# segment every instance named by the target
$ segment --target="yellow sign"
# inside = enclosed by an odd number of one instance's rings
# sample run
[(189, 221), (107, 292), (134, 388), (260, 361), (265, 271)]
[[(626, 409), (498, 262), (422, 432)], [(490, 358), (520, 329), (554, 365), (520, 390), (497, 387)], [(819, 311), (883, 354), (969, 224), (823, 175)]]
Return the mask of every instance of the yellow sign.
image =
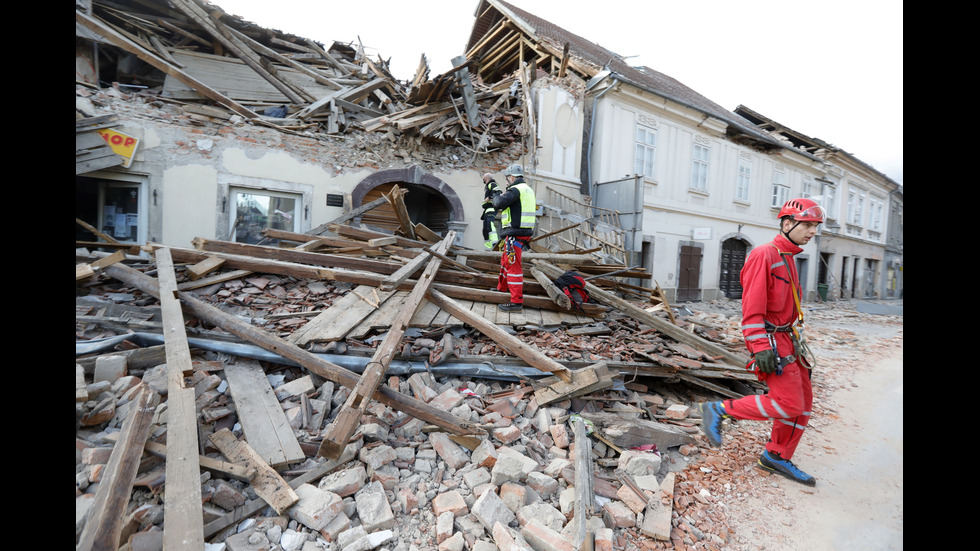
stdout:
[(99, 133), (115, 153), (123, 157), (123, 167), (128, 168), (132, 161), (139, 142), (139, 139), (114, 130), (106, 129), (97, 131)]

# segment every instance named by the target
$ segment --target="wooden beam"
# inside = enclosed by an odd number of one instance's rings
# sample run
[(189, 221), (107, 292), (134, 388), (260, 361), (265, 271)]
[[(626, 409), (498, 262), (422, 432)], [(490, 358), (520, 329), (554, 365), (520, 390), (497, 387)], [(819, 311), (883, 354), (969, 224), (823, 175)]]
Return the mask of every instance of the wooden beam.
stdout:
[[(318, 455), (332, 459), (337, 459), (346, 447), (351, 436), (359, 425), (363, 414), (371, 398), (375, 393), (393, 357), (401, 348), (401, 341), (411, 319), (423, 301), (441, 262), (437, 255), (430, 262), (392, 323), (390, 329), (367, 365), (361, 378), (337, 414), (334, 422), (321, 442)], [(436, 247), (434, 253), (446, 251), (455, 238), (456, 232), (451, 230), (444, 239)]]
[[(296, 263), (252, 258), (238, 254), (207, 252), (171, 247), (175, 261), (192, 263), (200, 261), (210, 254), (226, 259), (228, 267), (260, 273), (267, 273), (319, 280), (327, 280), (340, 281), (360, 285), (380, 286), (385, 278), (384, 273), (394, 273), (401, 266), (393, 264), (389, 267), (391, 272), (373, 272), (351, 269), (326, 268)], [(463, 282), (464, 278), (477, 277), (466, 273), (456, 271), (449, 273), (441, 269), (434, 287), (452, 298), (497, 303), (509, 302), (509, 294), (482, 290), (470, 287), (441, 282), (446, 281)], [(525, 307), (563, 311), (548, 297), (528, 295), (527, 283), (525, 283)], [(592, 317), (602, 317), (608, 309), (604, 306), (591, 303), (582, 304), (583, 311), (574, 312)], [(286, 255), (291, 251), (300, 254), (317, 254), (287, 249), (274, 249)], [(148, 244), (145, 250), (153, 250), (160, 246), (156, 244)], [(496, 276), (479, 276), (487, 277), (492, 281), (491, 285), (496, 283)], [(372, 262), (377, 265), (385, 264), (375, 261), (361, 260), (361, 262)], [(467, 251), (467, 255), (472, 255), (477, 251)], [(410, 240), (403, 240), (410, 244), (417, 243)], [(335, 256), (319, 254), (320, 257)], [(428, 246), (422, 242), (421, 247)], [(527, 252), (525, 258), (532, 254)], [(498, 259), (500, 253), (495, 253)], [(403, 287), (410, 283), (406, 282)]]
[(588, 438), (585, 422), (581, 417), (576, 417), (572, 424), (575, 445), (574, 456), (575, 480), (574, 511), (571, 523), (573, 528), (572, 535), (573, 550), (580, 551), (593, 548), (594, 540), (594, 534), (588, 530), (588, 521), (594, 512), (595, 504), (593, 480), (592, 448), (591, 442)]
[(380, 289), (384, 291), (391, 291), (395, 289), (414, 274), (432, 256), (430, 252), (423, 252), (407, 263), (401, 268), (381, 282)]
[(76, 223), (92, 233), (98, 237), (104, 240), (109, 244), (119, 245), (121, 244), (110, 236), (99, 230), (93, 226), (82, 220), (76, 217)]
[(185, 387), (184, 376), (193, 370), (189, 347), (186, 337), (183, 313), (176, 295), (177, 285), (170, 249), (164, 248), (156, 252), (157, 269), (167, 362), (168, 409), (167, 422), (167, 445), (170, 450), (166, 463), (166, 480), (164, 538), (164, 549), (193, 548), (202, 548), (204, 543), (203, 522), (200, 506), (202, 500), (199, 463), (197, 414), (195, 406), (195, 389)]
[(409, 239), (416, 240), (414, 225), (407, 210), (404, 200), (405, 195), (408, 191), (396, 185), (386, 197), (391, 204), (399, 221), (402, 232)]
[(257, 361), (243, 359), (238, 362), (226, 364), (224, 371), (245, 436), (251, 446), (264, 462), (275, 468), (302, 461), (306, 458), (264, 371)]
[(558, 288), (553, 281), (540, 271), (539, 269), (532, 267), (530, 271), (532, 275), (544, 289), (546, 293), (556, 304), (565, 309), (571, 309), (571, 298)]
[[(742, 367), (746, 365), (748, 358), (731, 352), (711, 342), (653, 315), (638, 307), (587, 281), (585, 285), (590, 298), (619, 310), (636, 320), (646, 324), (674, 339), (704, 351), (711, 356), (720, 357), (732, 365)], [(544, 261), (537, 260), (531, 262), (548, 276), (555, 278), (560, 277), (565, 271)]]
[(524, 360), (530, 365), (540, 370), (557, 376), (566, 382), (571, 381), (571, 376), (567, 368), (555, 361), (538, 350), (506, 332), (493, 323), (465, 308), (457, 302), (434, 288), (429, 290), (428, 295), (429, 300), (452, 315), (477, 329), (513, 354)]
[(119, 548), (125, 515), (119, 513), (127, 510), (130, 503), (132, 487), (135, 480), (146, 440), (148, 436), (155, 409), (152, 398), (156, 394), (145, 386), (138, 394), (134, 400), (121, 430), (119, 440), (113, 448), (102, 479), (99, 484), (89, 516), (80, 536), (76, 551), (114, 550)]
[(309, 231), (308, 234), (313, 235), (321, 235), (328, 230), (331, 224), (342, 224), (388, 202), (384, 196), (352, 210), (331, 221), (321, 224)]
[(257, 54), (233, 35), (225, 25), (195, 3), (188, 0), (171, 0), (172, 4), (186, 16), (202, 27), (226, 48), (268, 82), (294, 104), (308, 103), (306, 99), (300, 97), (294, 90), (266, 68), (262, 64)]
[(191, 76), (161, 59), (153, 53), (134, 43), (99, 21), (81, 12), (76, 9), (76, 22), (99, 35), (113, 45), (135, 55), (141, 60), (182, 82), (208, 98), (226, 107), (248, 119), (258, 119), (258, 114), (246, 108), (235, 101), (214, 90)]
[[(201, 454), (198, 459), (200, 465), (203, 469), (239, 480), (247, 482), (254, 474), (254, 469), (237, 464), (219, 460)], [(167, 458), (167, 445), (154, 442), (148, 440), (145, 444), (144, 451), (153, 455), (164, 458)], [(118, 441), (119, 433), (110, 433), (105, 435), (105, 439), (110, 442), (114, 442)]]
[(254, 469), (255, 473), (250, 479), (250, 483), (255, 493), (267, 502), (278, 514), (282, 514), (291, 506), (299, 501), (299, 497), (286, 481), (256, 453), (248, 443), (239, 440), (227, 429), (222, 429), (209, 436), (210, 441), (232, 462), (244, 465), (250, 469)]
[[(326, 379), (352, 389), (360, 381), (357, 374), (294, 345), (198, 299), (189, 293), (178, 292), (184, 311), (221, 328), (243, 339), (280, 356)], [(440, 427), (453, 434), (485, 434), (482, 429), (451, 414), (381, 385), (374, 398), (388, 406)], [(159, 296), (159, 290), (153, 279), (135, 269), (125, 265), (117, 264), (106, 268), (106, 275), (133, 286), (152, 296)]]

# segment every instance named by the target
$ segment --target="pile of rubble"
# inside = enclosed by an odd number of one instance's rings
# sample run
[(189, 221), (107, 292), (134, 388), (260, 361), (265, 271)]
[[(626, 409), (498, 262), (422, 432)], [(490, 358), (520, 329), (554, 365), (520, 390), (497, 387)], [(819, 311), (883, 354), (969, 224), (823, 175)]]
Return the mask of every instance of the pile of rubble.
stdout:
[[(513, 74), (488, 85), (470, 74), (464, 57), (447, 73), (431, 77), (424, 55), (412, 82), (397, 81), (389, 72), (386, 60), (369, 58), (362, 45), (335, 43), (328, 45), (256, 25), (224, 12), (219, 6), (197, 0), (150, 3), (125, 0), (111, 5), (95, 2), (89, 10), (76, 10), (76, 34), (97, 44), (98, 59), (87, 59), (85, 50), (77, 50), (76, 96), (100, 103), (112, 102), (112, 112), (128, 113), (134, 100), (168, 111), (190, 124), (246, 124), (250, 129), (263, 128), (341, 145), (357, 155), (337, 160), (337, 167), (394, 162), (464, 167), (505, 150), (511, 159), (525, 152), (526, 75)], [(80, 144), (76, 153), (77, 163), (98, 162), (99, 151)], [(82, 108), (77, 131), (107, 123)], [(100, 72), (86, 71), (85, 67), (100, 67)]]
[[(78, 251), (76, 316), (77, 532), (81, 548), (109, 540), (134, 549), (161, 549), (169, 535), (198, 538), (219, 549), (569, 549), (592, 543), (600, 548), (630, 548), (637, 545), (712, 548), (729, 538), (729, 529), (699, 490), (696, 475), (682, 470), (703, 441), (697, 422), (696, 402), (756, 390), (754, 378), (737, 365), (738, 330), (721, 317), (675, 318), (673, 309), (653, 293), (644, 305), (613, 294), (615, 278), (641, 275), (625, 266), (597, 264), (587, 255), (562, 253), (563, 267), (599, 274), (586, 284), (593, 301), (580, 310), (570, 308), (550, 284), (561, 272), (546, 253), (527, 252), (537, 282), (528, 279), (524, 313), (497, 311), (508, 294), (485, 291), (497, 281), (493, 264), (416, 224), (410, 238), (328, 223), (321, 234), (281, 235), (276, 247), (195, 240), (195, 250), (145, 245), (152, 257)], [(398, 206), (398, 193), (385, 199)]]

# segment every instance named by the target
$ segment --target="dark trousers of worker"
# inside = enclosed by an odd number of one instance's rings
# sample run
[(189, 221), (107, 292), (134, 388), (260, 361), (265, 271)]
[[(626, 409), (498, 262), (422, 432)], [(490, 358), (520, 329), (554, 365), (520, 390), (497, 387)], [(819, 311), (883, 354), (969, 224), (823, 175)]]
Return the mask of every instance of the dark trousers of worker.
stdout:
[(497, 286), (498, 291), (510, 293), (510, 303), (523, 304), (523, 285), (524, 277), (522, 267), (522, 249), (527, 246), (528, 242), (519, 239), (505, 238), (501, 259), (501, 266)]
[(773, 424), (770, 439), (765, 448), (772, 453), (778, 453), (783, 459), (791, 459), (794, 454), (809, 420), (812, 406), (812, 389), (809, 370), (801, 366), (797, 361), (785, 366), (783, 373), (779, 375), (771, 374), (765, 379), (770, 391), (764, 395), (748, 395), (741, 398), (724, 401), (725, 412), (736, 419), (751, 420), (772, 420)]

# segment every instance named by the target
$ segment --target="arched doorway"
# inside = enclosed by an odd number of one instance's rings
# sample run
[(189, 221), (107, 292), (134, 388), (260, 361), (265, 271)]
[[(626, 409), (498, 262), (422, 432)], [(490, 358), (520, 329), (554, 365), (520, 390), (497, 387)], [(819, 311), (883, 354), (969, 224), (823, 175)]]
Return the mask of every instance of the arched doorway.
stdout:
[[(417, 167), (410, 168), (381, 171), (366, 178), (356, 186), (351, 195), (352, 207), (356, 208), (389, 194), (396, 185), (408, 192), (404, 199), (409, 216), (413, 223), (421, 223), (439, 235), (444, 235), (448, 229), (462, 230), (463, 210), (462, 204), (454, 190), (440, 179)], [(385, 204), (361, 215), (361, 222), (371, 227), (393, 232), (401, 227), (391, 204)]]
[(742, 288), (740, 282), (740, 272), (744, 264), (749, 244), (741, 238), (735, 237), (724, 240), (722, 244), (719, 289), (727, 299), (742, 299)]

